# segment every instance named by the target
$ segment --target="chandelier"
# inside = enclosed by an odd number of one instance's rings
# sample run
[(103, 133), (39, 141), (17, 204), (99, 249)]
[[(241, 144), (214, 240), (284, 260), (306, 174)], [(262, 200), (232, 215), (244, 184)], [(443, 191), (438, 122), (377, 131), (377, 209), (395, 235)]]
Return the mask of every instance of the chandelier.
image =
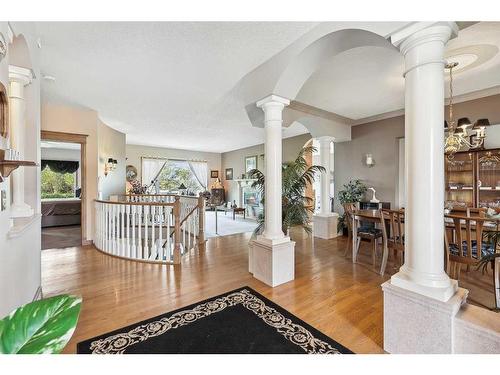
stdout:
[(448, 130), (448, 134), (445, 140), (445, 152), (447, 155), (448, 160), (453, 160), (454, 154), (463, 148), (474, 149), (482, 148), (484, 144), (484, 140), (486, 136), (485, 131), (485, 127), (490, 125), (489, 120), (487, 119), (479, 119), (472, 125), (471, 121), (466, 117), (458, 119), (456, 124), (453, 117), (453, 68), (458, 67), (458, 62), (452, 62), (450, 63), (446, 63), (445, 68), (449, 69), (450, 79), (449, 92), (450, 90), (449, 103), (449, 123), (444, 120), (444, 127)]

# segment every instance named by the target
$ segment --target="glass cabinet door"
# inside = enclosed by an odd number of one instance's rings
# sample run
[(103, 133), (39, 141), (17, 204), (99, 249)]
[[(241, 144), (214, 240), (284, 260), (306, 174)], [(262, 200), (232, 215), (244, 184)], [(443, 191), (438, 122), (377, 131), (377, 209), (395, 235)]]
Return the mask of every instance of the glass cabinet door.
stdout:
[(456, 208), (474, 207), (475, 202), (474, 185), (474, 170), (473, 165), (474, 161), (474, 157), (472, 153), (463, 152), (465, 153), (457, 153), (451, 161), (445, 158), (445, 207), (449, 209)]
[(498, 149), (493, 150), (488, 150), (482, 151), (477, 153), (478, 173), (478, 201), (479, 207), (493, 208), (500, 212), (500, 154)]

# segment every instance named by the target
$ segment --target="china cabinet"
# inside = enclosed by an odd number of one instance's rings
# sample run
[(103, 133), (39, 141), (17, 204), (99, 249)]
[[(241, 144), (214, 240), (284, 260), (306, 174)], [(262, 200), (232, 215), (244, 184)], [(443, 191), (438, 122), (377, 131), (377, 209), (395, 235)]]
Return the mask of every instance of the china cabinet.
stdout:
[(500, 149), (484, 149), (456, 153), (451, 161), (445, 158), (445, 208), (490, 207), (500, 211)]

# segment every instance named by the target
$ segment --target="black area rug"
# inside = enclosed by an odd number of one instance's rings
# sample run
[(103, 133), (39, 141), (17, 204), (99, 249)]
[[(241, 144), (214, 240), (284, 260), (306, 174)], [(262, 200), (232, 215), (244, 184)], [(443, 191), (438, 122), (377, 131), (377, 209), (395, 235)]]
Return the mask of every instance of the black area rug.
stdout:
[(302, 353), (319, 354), (343, 354), (352, 353), (351, 351), (248, 287), (244, 287), (120, 329), (79, 343), (77, 347), (77, 353), (86, 354), (117, 354), (121, 353), (152, 354), (298, 354)]

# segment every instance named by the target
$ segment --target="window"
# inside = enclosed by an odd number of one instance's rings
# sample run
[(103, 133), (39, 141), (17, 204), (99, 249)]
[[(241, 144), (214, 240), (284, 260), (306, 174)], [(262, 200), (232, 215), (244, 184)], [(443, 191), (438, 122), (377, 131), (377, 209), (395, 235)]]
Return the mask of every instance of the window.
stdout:
[(42, 170), (41, 175), (41, 199), (56, 198), (68, 198), (75, 197), (75, 190), (77, 178), (76, 177), (76, 172), (70, 173), (62, 173), (53, 171), (48, 165)]
[[(143, 158), (142, 166), (143, 176), (143, 183), (150, 185), (158, 175), (156, 184), (160, 193), (180, 192), (184, 193), (197, 195), (206, 189), (208, 177), (208, 167), (206, 162), (179, 160), (153, 159)], [(179, 189), (182, 184), (185, 190)]]

